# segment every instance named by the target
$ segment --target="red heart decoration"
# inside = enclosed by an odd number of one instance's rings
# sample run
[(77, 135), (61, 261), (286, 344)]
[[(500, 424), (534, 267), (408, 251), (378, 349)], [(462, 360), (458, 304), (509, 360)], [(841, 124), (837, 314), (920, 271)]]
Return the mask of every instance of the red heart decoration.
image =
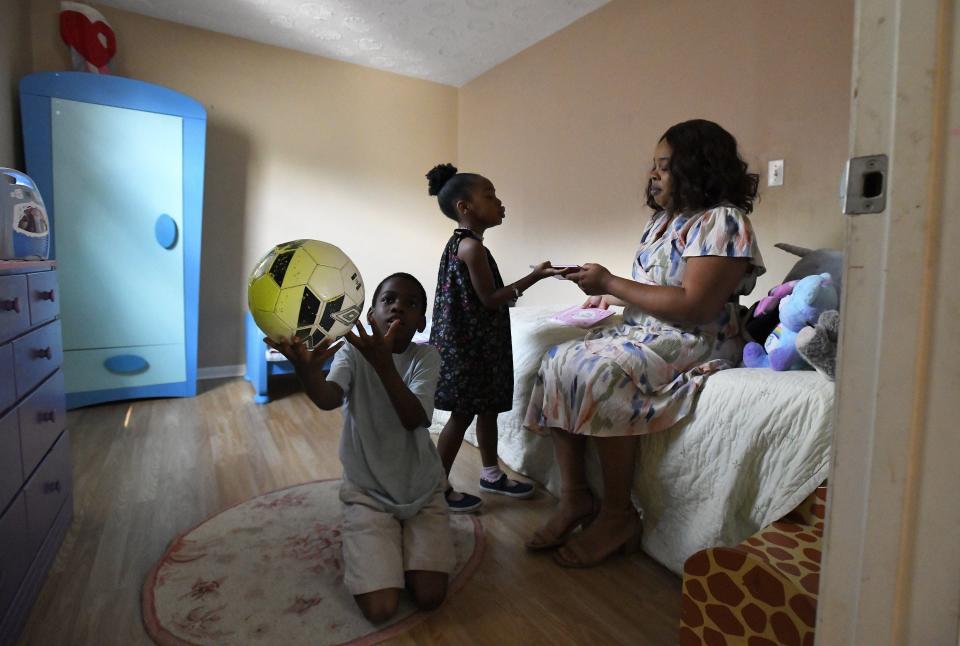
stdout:
[[(81, 13), (76, 11), (67, 10), (60, 13), (60, 30), (61, 36), (66, 43), (73, 48), (87, 61), (98, 68), (105, 66), (116, 52), (116, 44), (115, 35), (111, 27), (101, 21), (93, 22)], [(101, 34), (106, 44), (100, 39)]]

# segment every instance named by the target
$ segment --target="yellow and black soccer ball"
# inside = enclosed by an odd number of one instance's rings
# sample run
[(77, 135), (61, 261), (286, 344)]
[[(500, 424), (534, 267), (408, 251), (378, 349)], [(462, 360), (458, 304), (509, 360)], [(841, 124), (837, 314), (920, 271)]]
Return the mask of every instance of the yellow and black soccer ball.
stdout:
[(271, 339), (299, 337), (310, 350), (325, 337), (335, 339), (349, 331), (361, 314), (364, 301), (364, 287), (360, 273), (352, 261), (336, 246), (321, 241), (304, 239), (278, 244), (259, 261), (250, 276), (248, 284), (248, 304), (252, 315), (259, 328)]

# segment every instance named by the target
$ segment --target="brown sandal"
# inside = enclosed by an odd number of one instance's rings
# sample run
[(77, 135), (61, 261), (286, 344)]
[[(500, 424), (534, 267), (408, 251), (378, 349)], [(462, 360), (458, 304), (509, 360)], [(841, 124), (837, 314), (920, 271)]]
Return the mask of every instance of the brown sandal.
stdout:
[(554, 561), (562, 567), (575, 568), (585, 568), (594, 567), (616, 553), (631, 554), (640, 550), (642, 542), (642, 522), (638, 514), (634, 511), (629, 513), (635, 518), (635, 528), (629, 537), (621, 544), (617, 546), (599, 558), (593, 558), (584, 554), (578, 543), (574, 542), (563, 545), (569, 555), (564, 555), (563, 551), (558, 551), (553, 554)]
[(592, 502), (592, 509), (588, 512), (575, 519), (557, 536), (552, 539), (545, 537), (541, 529), (535, 531), (531, 539), (524, 543), (527, 550), (534, 551), (541, 551), (555, 548), (565, 544), (571, 534), (579, 528), (589, 525), (595, 518), (599, 511), (599, 504), (596, 498), (588, 487), (574, 491), (579, 491), (584, 490), (590, 493)]

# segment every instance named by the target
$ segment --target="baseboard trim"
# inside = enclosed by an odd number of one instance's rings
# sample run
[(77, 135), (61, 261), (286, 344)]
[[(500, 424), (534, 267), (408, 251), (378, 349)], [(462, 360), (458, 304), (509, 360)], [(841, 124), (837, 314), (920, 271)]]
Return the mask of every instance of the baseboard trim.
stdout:
[(199, 368), (197, 372), (197, 379), (202, 380), (228, 378), (245, 375), (245, 365), (241, 364), (235, 365), (219, 366)]

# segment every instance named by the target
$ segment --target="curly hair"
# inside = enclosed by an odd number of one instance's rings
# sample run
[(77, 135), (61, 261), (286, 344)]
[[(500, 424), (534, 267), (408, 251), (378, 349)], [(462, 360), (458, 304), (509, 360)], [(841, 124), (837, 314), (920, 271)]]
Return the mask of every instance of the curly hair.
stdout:
[(456, 209), (456, 202), (462, 199), (468, 199), (474, 185), (482, 176), (471, 173), (459, 173), (457, 168), (450, 163), (435, 165), (426, 175), (428, 182), (428, 195), (437, 196), (441, 211), (450, 219), (459, 222), (459, 215)]
[[(671, 202), (672, 208), (677, 211), (698, 211), (724, 203), (732, 204), (747, 213), (752, 212), (759, 182), (759, 174), (747, 172), (748, 166), (739, 154), (736, 139), (718, 124), (707, 120), (697, 119), (679, 123), (669, 128), (659, 140), (668, 142), (672, 150), (669, 166), (672, 181)], [(656, 211), (661, 209), (650, 193), (650, 180), (648, 180), (646, 204)]]

